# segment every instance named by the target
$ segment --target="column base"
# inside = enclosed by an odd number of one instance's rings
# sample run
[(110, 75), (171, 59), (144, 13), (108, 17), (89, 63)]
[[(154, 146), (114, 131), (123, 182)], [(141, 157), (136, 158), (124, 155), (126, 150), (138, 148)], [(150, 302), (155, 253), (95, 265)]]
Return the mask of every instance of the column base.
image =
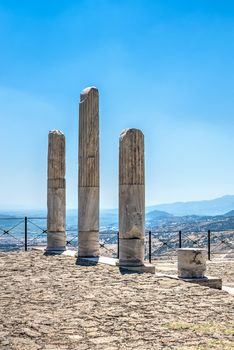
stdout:
[(122, 266), (127, 266), (134, 267), (139, 266), (144, 266), (144, 239), (135, 239), (137, 238), (128, 239), (120, 238), (119, 243), (119, 265)]
[(62, 252), (66, 250), (66, 233), (64, 232), (48, 232), (47, 235), (47, 244), (46, 253), (58, 253)]
[(128, 266), (130, 265), (125, 266), (121, 264), (122, 265), (117, 264), (121, 270), (125, 270), (140, 273), (148, 273), (155, 274), (155, 267), (154, 265), (145, 263), (145, 264), (138, 266)]
[(78, 236), (78, 259), (84, 257), (88, 258), (89, 257), (97, 257), (100, 255), (99, 248), (99, 232), (97, 231), (79, 231)]

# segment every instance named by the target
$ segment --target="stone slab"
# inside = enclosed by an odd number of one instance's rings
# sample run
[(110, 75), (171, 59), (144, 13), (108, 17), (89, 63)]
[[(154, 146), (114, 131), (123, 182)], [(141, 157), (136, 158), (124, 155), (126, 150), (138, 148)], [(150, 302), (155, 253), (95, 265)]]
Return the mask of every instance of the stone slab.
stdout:
[(185, 282), (198, 284), (204, 286), (211, 288), (218, 289), (222, 290), (222, 279), (217, 277), (210, 276), (206, 276), (202, 278), (182, 278), (177, 275), (169, 275), (160, 273), (156, 273), (156, 276), (159, 277), (165, 277), (174, 279), (181, 280)]
[[(77, 250), (66, 249), (66, 250), (60, 252), (59, 251), (60, 255), (66, 256), (69, 256), (73, 257), (77, 256)], [(44, 246), (32, 246), (34, 247), (30, 247), (29, 249), (39, 251), (46, 252), (46, 247)]]
[(209, 288), (220, 289), (221, 291), (222, 287), (222, 279), (217, 277), (207, 276), (203, 277), (205, 278), (192, 278), (190, 279), (178, 278), (186, 282), (200, 284), (198, 285), (209, 287)]
[(120, 269), (121, 269), (134, 272), (141, 273), (148, 273), (155, 274), (155, 266), (151, 264), (147, 264), (145, 263), (144, 265), (138, 266), (127, 266), (119, 265)]
[(114, 258), (107, 257), (101, 256), (97, 257), (88, 258), (84, 257), (80, 257), (80, 258), (78, 257), (79, 260), (85, 261), (89, 261), (91, 262), (105, 264), (113, 266), (117, 266), (118, 262), (118, 259)]
[(232, 287), (226, 286), (222, 286), (222, 290), (223, 290), (229, 293), (230, 294), (234, 295), (234, 288)]
[(88, 258), (83, 257), (79, 258), (78, 259), (82, 261), (88, 261), (96, 263), (105, 264), (113, 266), (117, 266), (121, 269), (139, 273), (150, 273), (155, 274), (155, 266), (150, 264), (146, 264), (139, 266), (120, 266), (119, 263), (119, 259), (101, 256), (98, 257)]

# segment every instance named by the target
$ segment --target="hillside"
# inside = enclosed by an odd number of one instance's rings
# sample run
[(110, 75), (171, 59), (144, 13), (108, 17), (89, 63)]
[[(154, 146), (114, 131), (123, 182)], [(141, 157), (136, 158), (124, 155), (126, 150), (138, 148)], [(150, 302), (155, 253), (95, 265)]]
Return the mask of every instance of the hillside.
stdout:
[(224, 214), (224, 216), (231, 217), (233, 217), (234, 215), (234, 210), (232, 210)]
[(164, 204), (157, 205), (147, 208), (151, 211), (156, 210), (165, 211), (173, 215), (179, 216), (192, 215), (202, 215), (200, 216), (209, 215), (213, 216), (218, 215), (223, 215), (228, 212), (234, 210), (234, 195), (225, 195), (225, 196), (211, 200), (194, 201), (186, 202), (180, 202)]
[(149, 211), (146, 215), (146, 219), (148, 220), (157, 219), (165, 219), (173, 217), (173, 215), (166, 212), (164, 211), (154, 210), (150, 212)]

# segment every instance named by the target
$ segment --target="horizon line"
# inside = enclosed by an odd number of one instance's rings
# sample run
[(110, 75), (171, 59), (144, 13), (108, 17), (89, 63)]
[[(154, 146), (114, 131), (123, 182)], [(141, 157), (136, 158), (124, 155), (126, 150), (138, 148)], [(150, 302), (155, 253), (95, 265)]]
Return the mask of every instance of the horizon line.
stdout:
[[(156, 207), (154, 206), (165, 205), (180, 204), (187, 203), (191, 203), (205, 201), (210, 201), (223, 198), (225, 197), (229, 197), (234, 196), (233, 194), (226, 194), (224, 195), (210, 199), (191, 200), (185, 201), (178, 201), (162, 203), (152, 204), (146, 205), (145, 208)], [(0, 206), (0, 211), (10, 211), (8, 210), (17, 211), (23, 211), (30, 210), (41, 211), (45, 211), (47, 210), (46, 206), (45, 208), (21, 207), (1, 208)], [(113, 208), (101, 207), (100, 206), (100, 210), (118, 210), (118, 207)], [(71, 210), (78, 210), (78, 206), (74, 208), (70, 207), (66, 207), (66, 211)]]

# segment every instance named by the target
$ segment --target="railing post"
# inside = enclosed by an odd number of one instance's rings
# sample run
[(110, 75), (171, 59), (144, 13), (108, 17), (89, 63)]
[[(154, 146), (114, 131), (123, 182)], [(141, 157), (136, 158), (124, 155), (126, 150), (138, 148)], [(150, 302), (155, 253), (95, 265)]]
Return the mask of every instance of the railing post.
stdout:
[(149, 262), (151, 265), (151, 254), (152, 256), (151, 247), (151, 238), (152, 234), (150, 229), (149, 234)]
[(27, 218), (26, 216), (24, 220), (25, 224), (25, 250), (26, 252), (28, 247), (27, 244)]
[(179, 248), (182, 248), (182, 233), (180, 229), (179, 234)]
[(208, 248), (207, 246), (208, 250), (208, 260), (211, 260), (211, 251), (210, 247), (211, 249), (210, 242), (210, 232), (211, 234), (210, 230), (208, 230), (208, 234), (207, 238)]
[(117, 232), (117, 257), (119, 260), (119, 232)]

